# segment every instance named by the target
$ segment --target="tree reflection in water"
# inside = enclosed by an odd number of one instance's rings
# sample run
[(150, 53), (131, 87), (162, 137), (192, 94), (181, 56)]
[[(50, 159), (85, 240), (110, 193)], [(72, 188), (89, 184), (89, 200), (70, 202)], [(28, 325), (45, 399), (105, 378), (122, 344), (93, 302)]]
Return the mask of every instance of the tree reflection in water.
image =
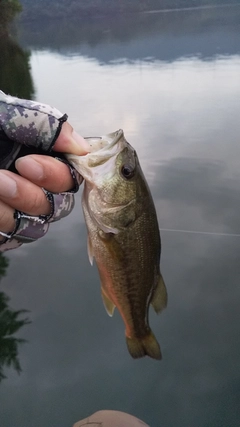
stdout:
[[(30, 54), (22, 49), (14, 39), (10, 36), (9, 25), (16, 14), (21, 10), (21, 6), (18, 0), (14, 0), (11, 2), (6, 2), (1, 5), (0, 28), (0, 89), (11, 95), (29, 99), (33, 98), (34, 90), (33, 83), (31, 75), (29, 62)], [(25, 342), (25, 340), (14, 336), (23, 326), (30, 323), (28, 317), (21, 318), (23, 314), (27, 313), (27, 310), (14, 310), (9, 307), (9, 298), (4, 292), (0, 292), (0, 382), (6, 377), (4, 374), (4, 368), (12, 368), (16, 370), (19, 375), (21, 368), (18, 356), (19, 345)], [(0, 253), (0, 279), (5, 276), (8, 265), (8, 260), (4, 255)]]
[(1, 51), (0, 60), (0, 89), (6, 93), (22, 98), (31, 99), (34, 93), (34, 88), (29, 64), (30, 54), (28, 51), (22, 49), (16, 41), (11, 35), (10, 25), (13, 19), (21, 10), (21, 5), (18, 0), (7, 1), (3, 2), (0, 1), (1, 7), (0, 20), (0, 53)]
[(29, 99), (33, 98), (34, 90), (33, 83), (30, 71), (29, 58), (30, 60), (30, 53), (24, 50), (19, 46), (15, 40), (11, 38), (8, 34), (3, 35), (5, 36), (0, 37), (0, 53), (1, 51), (0, 60), (0, 89), (6, 93), (15, 96), (22, 98)]
[[(21, 371), (21, 368), (18, 356), (19, 345), (27, 341), (21, 338), (17, 338), (13, 335), (18, 332), (22, 326), (31, 323), (29, 319), (25, 317), (21, 319), (21, 315), (22, 315), (28, 312), (27, 310), (12, 310), (9, 306), (9, 298), (4, 292), (0, 292), (0, 382), (6, 378), (3, 371), (4, 367), (11, 368), (15, 369), (19, 375)], [(6, 271), (8, 266), (8, 259), (2, 254), (0, 254), (0, 279), (6, 275)]]

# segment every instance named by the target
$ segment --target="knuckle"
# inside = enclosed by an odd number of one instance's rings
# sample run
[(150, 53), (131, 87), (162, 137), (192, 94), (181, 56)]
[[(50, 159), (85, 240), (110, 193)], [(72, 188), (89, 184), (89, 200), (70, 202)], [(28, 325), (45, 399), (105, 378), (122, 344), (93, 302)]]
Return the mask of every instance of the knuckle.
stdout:
[(57, 193), (60, 192), (64, 192), (70, 190), (73, 186), (74, 188), (74, 181), (73, 179), (68, 165), (56, 159), (54, 159), (55, 161), (52, 168), (51, 173), (51, 175), (47, 176), (47, 178), (44, 183), (44, 186), (47, 190), (52, 191)]
[(15, 221), (13, 215), (14, 210), (1, 202), (0, 203), (0, 230), (4, 232), (11, 232), (14, 228), (15, 224)]
[(50, 213), (51, 207), (49, 202), (46, 198), (44, 193), (41, 188), (40, 188), (28, 195), (25, 201), (24, 206), (24, 211), (25, 213), (33, 215), (48, 214)]

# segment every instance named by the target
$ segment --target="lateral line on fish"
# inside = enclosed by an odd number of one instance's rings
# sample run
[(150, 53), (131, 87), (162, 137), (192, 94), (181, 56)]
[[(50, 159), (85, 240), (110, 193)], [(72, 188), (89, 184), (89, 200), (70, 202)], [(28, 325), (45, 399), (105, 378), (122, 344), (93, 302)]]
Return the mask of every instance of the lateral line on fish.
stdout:
[(173, 232), (186, 233), (191, 234), (195, 234), (210, 235), (232, 237), (240, 237), (240, 234), (236, 233), (229, 233), (211, 232), (203, 231), (191, 230), (173, 229), (164, 228), (160, 228), (160, 231)]

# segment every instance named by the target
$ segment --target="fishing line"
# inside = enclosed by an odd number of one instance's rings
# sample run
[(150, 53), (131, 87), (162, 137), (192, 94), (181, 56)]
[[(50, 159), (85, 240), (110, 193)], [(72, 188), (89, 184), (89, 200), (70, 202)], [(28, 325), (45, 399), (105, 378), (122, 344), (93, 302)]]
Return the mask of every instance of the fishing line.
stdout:
[(192, 230), (176, 229), (160, 228), (160, 232), (164, 231), (169, 232), (175, 232), (193, 234), (209, 235), (218, 236), (235, 237), (240, 237), (240, 234), (234, 233), (226, 233), (214, 232), (200, 231)]

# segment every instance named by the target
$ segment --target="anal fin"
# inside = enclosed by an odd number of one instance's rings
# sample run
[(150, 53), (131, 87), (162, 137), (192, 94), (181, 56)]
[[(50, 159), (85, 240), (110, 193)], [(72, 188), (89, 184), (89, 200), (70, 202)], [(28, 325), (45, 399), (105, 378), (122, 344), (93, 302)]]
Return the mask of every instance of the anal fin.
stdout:
[(108, 298), (110, 297), (107, 297), (103, 290), (103, 288), (101, 288), (101, 292), (104, 305), (107, 312), (110, 317), (112, 317), (114, 312), (115, 306), (115, 304)]
[(151, 304), (153, 307), (156, 313), (160, 313), (165, 307), (166, 309), (168, 297), (166, 288), (162, 275), (160, 274), (158, 282), (156, 289), (155, 289), (152, 297)]
[(89, 234), (88, 233), (87, 242), (87, 249), (89, 260), (91, 265), (93, 265), (93, 260), (94, 256), (92, 244)]

